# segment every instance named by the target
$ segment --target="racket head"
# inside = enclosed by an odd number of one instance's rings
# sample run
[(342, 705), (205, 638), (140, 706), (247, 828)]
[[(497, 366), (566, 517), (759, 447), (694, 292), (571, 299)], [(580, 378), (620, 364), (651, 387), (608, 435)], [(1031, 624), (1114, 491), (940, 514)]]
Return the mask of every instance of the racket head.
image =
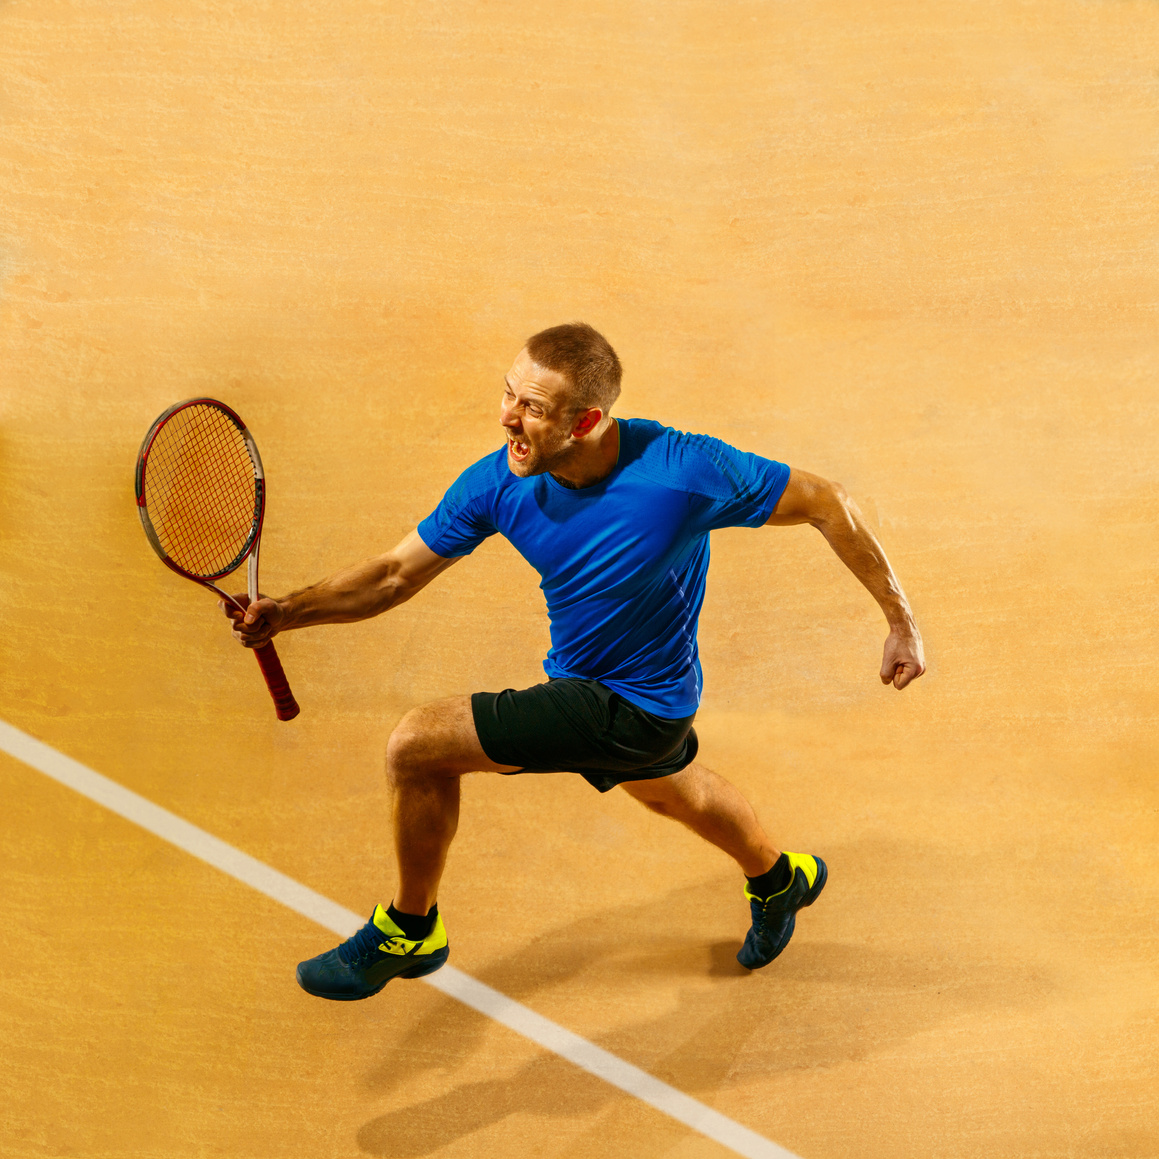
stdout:
[(264, 473), (255, 442), (237, 413), (219, 400), (204, 397), (186, 400), (170, 407), (157, 418), (145, 436), (138, 455), (135, 479), (136, 501), (142, 524), (151, 546), (166, 565), (183, 576), (205, 584), (237, 570), (259, 543), (266, 501)]

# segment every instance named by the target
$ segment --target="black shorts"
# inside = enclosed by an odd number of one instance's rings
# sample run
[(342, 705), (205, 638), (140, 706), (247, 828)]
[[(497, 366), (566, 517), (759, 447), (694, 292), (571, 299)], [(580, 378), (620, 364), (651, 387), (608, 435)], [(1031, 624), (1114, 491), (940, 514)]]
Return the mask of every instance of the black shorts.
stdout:
[(694, 715), (679, 719), (666, 719), (641, 709), (597, 681), (574, 678), (555, 678), (527, 689), (473, 694), (471, 700), (477, 734), (484, 752), (494, 763), (519, 766), (516, 772), (575, 772), (603, 793), (623, 782), (663, 777), (679, 771), (695, 760), (699, 742), (692, 726)]

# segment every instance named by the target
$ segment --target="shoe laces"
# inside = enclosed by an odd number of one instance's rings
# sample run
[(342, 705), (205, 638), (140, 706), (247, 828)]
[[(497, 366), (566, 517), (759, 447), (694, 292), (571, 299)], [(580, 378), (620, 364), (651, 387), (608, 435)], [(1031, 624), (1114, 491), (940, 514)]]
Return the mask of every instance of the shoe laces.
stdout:
[[(770, 905), (776, 899), (784, 898), (792, 888), (796, 881), (796, 873), (795, 870), (789, 885), (783, 890), (762, 899), (755, 898), (751, 899), (755, 909), (759, 911), (761, 920), (767, 922), (770, 917)], [(783, 911), (779, 909), (775, 912), (778, 917), (783, 915)]]
[(384, 935), (371, 920), (348, 940), (337, 947), (337, 953), (340, 960), (346, 965), (351, 965), (372, 955)]

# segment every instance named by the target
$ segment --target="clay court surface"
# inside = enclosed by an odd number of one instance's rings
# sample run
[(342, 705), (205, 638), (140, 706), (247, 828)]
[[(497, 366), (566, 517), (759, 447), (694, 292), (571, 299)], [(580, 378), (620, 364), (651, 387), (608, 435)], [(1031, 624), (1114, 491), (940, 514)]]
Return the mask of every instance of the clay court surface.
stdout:
[[(653, 417), (842, 481), (879, 532), (925, 631), (929, 673), (900, 695), (876, 679), (885, 625), (876, 607), (810, 527), (717, 532), (702, 631), (701, 759), (750, 795), (776, 843), (825, 857), (831, 880), (780, 960), (751, 976), (732, 960), (748, 922), (738, 872), (719, 853), (615, 791), (602, 797), (577, 777), (471, 777), (441, 899), (456, 967), (805, 1159), (1153, 1159), (1159, 1155), (1159, 799), (1155, 779), (1156, 677), (1159, 6), (1132, 2), (258, 4), (10, 1), (0, 6), (0, 718), (363, 916), (393, 888), (382, 758), (388, 732), (409, 707), (434, 697), (535, 683), (549, 637), (536, 576), (497, 538), (385, 619), (282, 636), (278, 644), (303, 714), (279, 724), (252, 659), (232, 642), (208, 594), (166, 571), (148, 549), (131, 499), (135, 452), (149, 422), (172, 401), (207, 393), (234, 405), (256, 433), (270, 483), (262, 585), (276, 596), (392, 545), (425, 516), (461, 469), (498, 445), (499, 381), (528, 333), (581, 317), (608, 334), (627, 370), (618, 414)], [(334, 934), (0, 752), (0, 1149), (6, 1157), (726, 1157), (729, 1149), (423, 984), (397, 981), (368, 1003), (322, 1003), (298, 990), (294, 965), (338, 942)]]

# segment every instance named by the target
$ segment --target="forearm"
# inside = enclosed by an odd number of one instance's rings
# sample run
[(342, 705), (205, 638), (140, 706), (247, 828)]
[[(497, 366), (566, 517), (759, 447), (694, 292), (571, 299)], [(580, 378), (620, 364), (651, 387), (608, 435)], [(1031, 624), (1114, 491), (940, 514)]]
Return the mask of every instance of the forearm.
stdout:
[(767, 521), (767, 525), (784, 526), (808, 523), (820, 530), (835, 553), (874, 597), (891, 627), (884, 649), (880, 675), (882, 682), (903, 689), (925, 671), (923, 644), (908, 602), (877, 538), (842, 487), (823, 478), (794, 468), (776, 506)]
[(417, 589), (403, 579), (399, 562), (388, 555), (371, 559), (342, 569), (323, 581), (277, 599), (285, 617), (279, 629), (283, 631), (315, 625), (356, 622), (376, 616), (407, 600)]
[(820, 530), (835, 553), (872, 595), (881, 608), (891, 628), (896, 631), (916, 633), (917, 629), (909, 603), (876, 536), (866, 523), (857, 506), (839, 485), (833, 484), (830, 498), (811, 522)]

